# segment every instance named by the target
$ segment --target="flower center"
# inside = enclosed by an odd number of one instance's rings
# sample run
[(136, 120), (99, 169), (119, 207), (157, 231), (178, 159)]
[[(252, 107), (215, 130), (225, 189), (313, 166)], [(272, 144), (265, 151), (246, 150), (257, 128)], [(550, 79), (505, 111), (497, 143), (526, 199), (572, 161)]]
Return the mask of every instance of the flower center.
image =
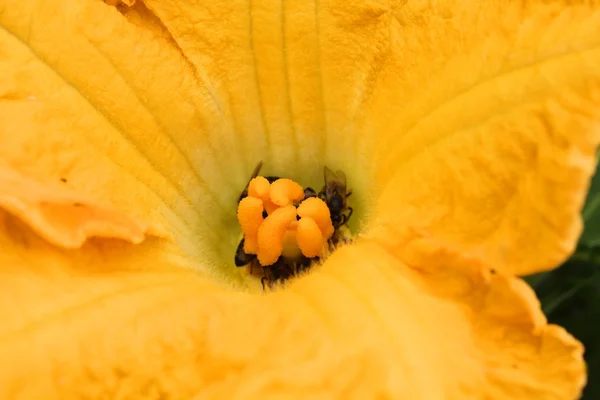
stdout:
[(234, 259), (236, 267), (244, 267), (248, 276), (260, 277), (263, 289), (281, 284), (307, 270), (327, 256), (338, 244), (350, 240), (346, 226), (354, 210), (348, 206), (346, 199), (351, 193), (346, 191), (346, 178), (344, 173), (340, 171), (334, 172), (325, 166), (324, 184), (319, 193), (309, 187), (304, 187), (288, 178), (258, 176), (263, 163), (259, 163), (246, 187), (240, 196), (237, 211), (237, 216), (243, 236), (237, 248)]

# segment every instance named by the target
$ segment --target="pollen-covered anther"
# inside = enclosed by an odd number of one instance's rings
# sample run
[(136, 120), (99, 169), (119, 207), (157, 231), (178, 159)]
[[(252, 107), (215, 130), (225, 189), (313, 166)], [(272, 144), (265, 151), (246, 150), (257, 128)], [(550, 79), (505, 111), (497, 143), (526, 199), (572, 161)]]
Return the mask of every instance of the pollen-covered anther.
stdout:
[(285, 178), (281, 178), (271, 183), (270, 198), (273, 203), (281, 207), (286, 206), (294, 202), (298, 202), (304, 198), (304, 190), (302, 186), (290, 179)]
[(257, 254), (259, 263), (264, 266), (270, 265), (276, 262), (283, 252), (283, 239), (290, 226), (296, 219), (296, 207), (290, 205), (274, 210), (264, 221), (260, 226), (258, 230), (258, 250)]
[(310, 258), (321, 256), (323, 249), (327, 242), (322, 233), (318, 225), (314, 219), (309, 217), (303, 217), (298, 223), (296, 235), (296, 239), (299, 247), (305, 257)]
[(271, 184), (269, 182), (266, 178), (261, 176), (257, 176), (251, 180), (248, 186), (248, 195), (254, 197), (259, 198), (263, 200), (269, 196), (270, 188)]
[(237, 216), (240, 225), (245, 238), (244, 248), (244, 252), (248, 254), (256, 254), (258, 251), (258, 232), (260, 227), (264, 220), (262, 213), (264, 209), (262, 200), (258, 198), (248, 196), (240, 201), (238, 205)]
[(303, 218), (310, 217), (316, 222), (325, 240), (329, 239), (334, 234), (334, 228), (331, 221), (330, 211), (326, 203), (322, 200), (314, 196), (303, 201), (299, 206), (297, 210), (298, 215)]
[(272, 202), (270, 196), (271, 184), (266, 178), (261, 176), (257, 176), (250, 181), (248, 188), (248, 195), (253, 197), (260, 198), (263, 202), (263, 206), (267, 213), (270, 214), (279, 207)]

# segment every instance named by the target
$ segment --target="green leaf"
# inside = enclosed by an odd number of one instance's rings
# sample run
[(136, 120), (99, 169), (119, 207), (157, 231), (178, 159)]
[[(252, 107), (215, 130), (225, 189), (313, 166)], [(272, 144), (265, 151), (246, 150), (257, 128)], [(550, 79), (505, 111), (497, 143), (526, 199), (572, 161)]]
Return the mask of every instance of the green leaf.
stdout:
[(557, 324), (564, 327), (585, 345), (585, 358), (588, 368), (588, 381), (582, 400), (596, 400), (600, 398), (600, 324), (594, 322), (600, 320), (600, 270), (597, 263), (596, 255), (581, 249), (578, 253), (558, 269), (527, 278), (535, 285), (535, 289), (550, 323)]
[(580, 243), (588, 247), (600, 247), (600, 167), (600, 163), (597, 167), (595, 176), (593, 177), (592, 182), (582, 214), (584, 221), (584, 231), (580, 239)]

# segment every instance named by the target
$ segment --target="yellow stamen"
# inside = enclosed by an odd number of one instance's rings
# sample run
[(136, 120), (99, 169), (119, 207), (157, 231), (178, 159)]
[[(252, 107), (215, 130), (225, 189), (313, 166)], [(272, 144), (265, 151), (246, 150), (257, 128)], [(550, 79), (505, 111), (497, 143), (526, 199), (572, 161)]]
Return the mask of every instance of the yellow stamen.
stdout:
[(334, 234), (334, 228), (331, 222), (330, 212), (329, 209), (324, 201), (314, 196), (303, 201), (299, 206), (297, 210), (298, 215), (303, 218), (308, 217), (313, 218), (320, 230), (323, 236), (327, 240)]
[(297, 242), (296, 236), (297, 234), (295, 225), (297, 225), (297, 221), (293, 221), (288, 229), (284, 235), (282, 242), (283, 245), (282, 256), (290, 260), (295, 260), (299, 258), (302, 254)]
[(326, 243), (326, 241), (316, 221), (312, 218), (308, 217), (303, 217), (298, 223), (296, 239), (300, 249), (305, 256), (309, 258), (320, 256)]
[(277, 180), (271, 184), (270, 198), (273, 203), (281, 207), (289, 205), (292, 202), (298, 202), (304, 198), (304, 191), (301, 185), (289, 179), (283, 178)]
[(243, 233), (245, 237), (244, 252), (248, 254), (256, 254), (258, 250), (258, 234), (259, 228), (263, 223), (264, 219), (262, 215), (264, 209), (262, 200), (258, 198), (248, 196), (241, 200), (238, 205), (237, 216)]
[(296, 220), (296, 208), (292, 205), (275, 209), (264, 221), (260, 226), (258, 230), (258, 250), (257, 254), (260, 265), (267, 266), (276, 262), (283, 250), (283, 238), (291, 223)]

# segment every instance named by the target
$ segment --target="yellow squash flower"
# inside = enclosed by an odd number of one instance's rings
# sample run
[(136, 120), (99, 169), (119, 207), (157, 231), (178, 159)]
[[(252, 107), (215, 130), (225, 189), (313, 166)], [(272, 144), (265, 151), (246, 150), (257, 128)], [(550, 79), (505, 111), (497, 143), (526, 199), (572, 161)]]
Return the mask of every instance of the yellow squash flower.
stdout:
[[(0, 7), (0, 399), (236, 398), (561, 399), (578, 398), (586, 378), (581, 345), (561, 328), (548, 324), (531, 289), (516, 276), (556, 268), (573, 249), (582, 226), (579, 215), (600, 140), (600, 4), (588, 1), (444, 0), (314, 0), (150, 0), (106, 1), (2, 0)], [(352, 194), (354, 243), (337, 249), (320, 268), (266, 295), (232, 263), (240, 232), (236, 217), (237, 199), (258, 160), (264, 161), (263, 174), (283, 176), (319, 188), (324, 165), (345, 171)]]

